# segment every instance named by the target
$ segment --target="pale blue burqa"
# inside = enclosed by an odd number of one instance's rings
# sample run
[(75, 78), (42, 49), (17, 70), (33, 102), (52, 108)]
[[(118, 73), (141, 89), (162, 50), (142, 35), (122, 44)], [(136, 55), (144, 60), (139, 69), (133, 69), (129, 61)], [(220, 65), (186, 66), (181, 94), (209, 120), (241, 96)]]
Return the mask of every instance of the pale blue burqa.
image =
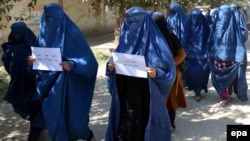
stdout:
[(243, 14), (238, 10), (237, 5), (233, 4), (229, 6), (231, 7), (231, 9), (235, 16), (237, 22), (240, 28), (241, 33), (244, 40), (244, 42), (246, 42), (248, 38), (248, 28), (246, 23), (246, 19), (245, 21)]
[[(246, 50), (241, 32), (235, 17), (231, 11), (229, 5), (222, 5), (220, 8), (219, 14), (215, 24), (214, 31), (211, 37), (209, 42), (210, 46), (208, 57), (211, 62), (211, 66), (210, 64), (212, 82), (218, 94), (220, 94), (232, 85), (235, 80), (239, 80), (234, 84), (234, 92), (240, 100), (244, 101), (248, 100), (247, 91), (247, 87), (248, 87), (246, 79), (246, 66), (247, 62), (246, 57)], [(216, 69), (213, 63), (214, 60), (235, 62), (233, 65), (227, 68), (220, 69)], [(244, 63), (243, 65), (240, 63)]]
[(169, 5), (169, 9), (166, 20), (169, 26), (169, 29), (174, 32), (177, 37), (178, 37), (181, 42), (183, 41), (185, 28), (188, 18), (188, 16), (189, 16), (179, 4), (175, 2), (173, 2)]

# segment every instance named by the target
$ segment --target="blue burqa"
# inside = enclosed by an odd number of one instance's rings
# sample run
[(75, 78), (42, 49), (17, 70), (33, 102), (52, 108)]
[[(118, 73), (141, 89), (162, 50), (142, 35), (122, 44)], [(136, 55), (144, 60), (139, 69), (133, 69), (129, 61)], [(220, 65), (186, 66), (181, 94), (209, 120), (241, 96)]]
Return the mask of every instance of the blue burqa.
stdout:
[(177, 37), (178, 37), (181, 42), (183, 41), (184, 33), (185, 29), (185, 25), (186, 25), (188, 19), (188, 15), (180, 5), (175, 2), (174, 2), (169, 5), (169, 9), (168, 14), (166, 20), (169, 26), (170, 30), (174, 32)]
[(95, 84), (98, 65), (96, 60), (85, 38), (76, 24), (72, 22), (68, 16), (63, 11), (61, 5), (50, 3), (44, 6), (44, 12), (41, 17), (40, 30), (38, 37), (38, 46), (47, 48), (51, 47), (60, 48), (62, 57), (62, 61), (67, 61), (70, 65), (71, 71), (39, 71), (39, 76), (37, 84), (39, 96), (41, 96), (44, 120), (50, 136), (53, 141), (65, 141), (81, 139), (87, 139), (90, 135), (90, 130), (88, 126), (89, 120), (89, 115)]
[(238, 10), (237, 5), (233, 4), (229, 6), (231, 7), (231, 9), (235, 16), (237, 22), (240, 28), (241, 33), (244, 40), (244, 42), (246, 42), (248, 38), (248, 29), (245, 18), (244, 17), (242, 13)]
[[(146, 128), (144, 140), (147, 141), (171, 141), (171, 127), (167, 109), (164, 103), (164, 100), (168, 95), (172, 85), (175, 79), (176, 73), (173, 57), (167, 43), (158, 28), (152, 20), (150, 14), (145, 11), (139, 7), (133, 7), (126, 11), (125, 15), (125, 19), (121, 29), (119, 43), (115, 51), (116, 52), (139, 55), (143, 55), (145, 58), (146, 64), (148, 67), (157, 68), (157, 78), (148, 78), (149, 87), (150, 93), (150, 97), (149, 120)], [(110, 112), (107, 130), (106, 135), (106, 141), (115, 141), (117, 135), (119, 123), (120, 113), (120, 107), (117, 105), (120, 105), (119, 96), (117, 89), (116, 80), (114, 71), (111, 72), (107, 70), (107, 77), (108, 75), (107, 86), (112, 98)]]
[[(234, 81), (236, 77), (237, 81), (235, 87), (234, 92), (240, 100), (244, 101), (248, 100), (247, 93), (247, 87), (248, 87), (246, 79), (246, 66), (247, 62), (246, 57), (246, 51), (243, 38), (237, 22), (233, 14), (230, 9), (230, 5), (221, 5), (219, 13), (214, 29), (215, 29), (210, 39), (209, 44), (212, 46), (209, 50), (209, 56), (208, 56), (211, 61), (211, 66), (210, 64), (212, 82), (217, 92), (220, 94), (230, 86)], [(214, 60), (235, 62), (235, 64), (227, 68), (221, 69), (222, 70), (215, 69), (215, 65), (213, 63)], [(244, 63), (243, 65), (240, 63)]]
[(208, 22), (204, 15), (203, 15), (201, 10), (197, 8), (194, 8), (191, 13), (188, 19), (185, 30), (184, 35), (183, 43), (186, 54), (187, 71), (184, 74), (185, 80), (189, 90), (195, 90), (198, 86), (206, 91), (207, 91), (207, 86), (209, 78), (209, 72), (210, 74), (209, 66), (207, 61), (208, 41), (207, 43), (210, 33), (210, 27)]
[(215, 23), (217, 16), (218, 18), (219, 8), (217, 7), (212, 9), (211, 9), (210, 13), (209, 13), (211, 18), (210, 25), (211, 30), (213, 26), (214, 22)]
[(19, 114), (22, 118), (26, 119), (30, 119), (31, 114), (30, 109), (31, 102), (35, 101), (40, 99), (35, 95), (35, 74), (32, 69), (27, 63), (27, 59), (31, 54), (31, 46), (36, 45), (36, 41), (37, 37), (27, 26), (24, 22), (16, 22), (11, 25), (11, 30), (10, 34), (8, 38), (8, 42), (3, 43), (2, 46), (3, 52), (2, 61), (6, 71), (7, 71), (10, 76), (10, 80), (8, 89), (4, 99), (11, 103), (15, 112)]

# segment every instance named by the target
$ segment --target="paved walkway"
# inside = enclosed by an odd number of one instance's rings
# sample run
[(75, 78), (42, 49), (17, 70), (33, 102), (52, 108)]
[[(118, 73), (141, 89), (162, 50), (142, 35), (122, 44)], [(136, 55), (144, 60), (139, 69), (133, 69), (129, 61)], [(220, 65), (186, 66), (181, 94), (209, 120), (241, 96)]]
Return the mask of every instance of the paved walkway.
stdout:
[[(226, 141), (226, 128), (228, 124), (250, 124), (250, 102), (241, 102), (233, 95), (231, 100), (228, 106), (224, 107), (220, 107), (220, 99), (218, 95), (212, 86), (210, 80), (208, 93), (202, 94), (202, 101), (198, 103), (194, 100), (193, 93), (192, 91), (186, 91), (186, 96), (188, 104), (188, 107), (184, 109), (179, 109), (177, 112), (176, 122), (177, 130), (173, 135), (172, 141)], [(95, 94), (93, 99), (91, 112), (90, 115), (90, 127), (94, 132), (97, 141), (104, 141), (105, 133), (107, 124), (110, 102), (111, 98), (106, 88), (106, 80), (105, 75), (104, 66), (100, 66), (95, 90)], [(11, 105), (4, 103), (0, 104), (0, 141), (23, 141), (27, 140), (27, 135), (29, 128), (28, 122), (27, 122), (22, 119), (17, 115), (13, 113)], [(115, 44), (113, 41), (112, 33), (108, 35), (88, 38), (88, 40), (92, 47), (109, 47)], [(248, 66), (247, 78), (248, 80), (248, 84), (250, 84), (250, 71)], [(250, 41), (246, 45), (248, 49), (250, 46)], [(250, 94), (250, 86), (247, 93)], [(248, 57), (250, 54), (248, 51)], [(250, 60), (249, 56), (247, 60)]]

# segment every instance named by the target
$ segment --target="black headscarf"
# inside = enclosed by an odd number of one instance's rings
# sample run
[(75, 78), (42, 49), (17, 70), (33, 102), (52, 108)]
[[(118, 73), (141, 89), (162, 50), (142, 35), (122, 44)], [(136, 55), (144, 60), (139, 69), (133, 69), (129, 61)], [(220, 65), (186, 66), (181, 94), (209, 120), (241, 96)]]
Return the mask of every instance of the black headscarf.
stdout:
[(173, 32), (169, 30), (166, 22), (165, 19), (164, 15), (160, 12), (153, 12), (151, 17), (154, 22), (155, 22), (159, 29), (161, 31), (165, 38), (174, 57), (175, 56), (177, 55), (177, 50), (181, 48), (182, 46), (182, 44), (181, 44), (179, 39), (178, 38)]

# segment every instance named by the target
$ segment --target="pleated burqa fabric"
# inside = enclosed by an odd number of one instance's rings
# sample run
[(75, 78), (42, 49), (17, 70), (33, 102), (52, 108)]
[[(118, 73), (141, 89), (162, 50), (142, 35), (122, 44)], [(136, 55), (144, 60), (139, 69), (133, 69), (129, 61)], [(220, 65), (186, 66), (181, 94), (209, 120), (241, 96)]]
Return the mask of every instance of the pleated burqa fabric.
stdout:
[(42, 15), (40, 26), (40, 31), (38, 37), (38, 46), (47, 48), (51, 47), (60, 48), (62, 56), (62, 61), (66, 61), (70, 64), (71, 71), (38, 71), (39, 77), (37, 86), (39, 95), (41, 96), (44, 121), (52, 140), (55, 141), (65, 141), (81, 139), (87, 139), (91, 134), (88, 126), (89, 120), (89, 114), (94, 91), (95, 84), (98, 65), (93, 53), (83, 34), (76, 24), (72, 22), (70, 18), (65, 14), (61, 6), (53, 3), (49, 3), (44, 6), (44, 12)]
[[(219, 95), (228, 88), (232, 85), (236, 78), (238, 80), (236, 84), (237, 85), (234, 90), (235, 93), (240, 100), (244, 101), (248, 100), (247, 93), (247, 87), (248, 87), (246, 79), (246, 67), (247, 63), (246, 50), (244, 43), (244, 38), (243, 38), (238, 24), (236, 21), (235, 17), (231, 11), (229, 5), (221, 5), (218, 17), (215, 22), (213, 29), (214, 32), (211, 35), (209, 43), (209, 52), (208, 56), (211, 62), (210, 66), (211, 72), (211, 76), (213, 84), (215, 88)], [(216, 69), (215, 64), (212, 63), (217, 60), (220, 61), (227, 61), (234, 62), (232, 66), (226, 68), (220, 69)]]
[[(132, 7), (126, 11), (125, 15), (125, 19), (123, 24), (121, 28), (120, 38), (119, 43), (115, 51), (116, 52), (138, 55), (141, 55), (145, 57), (146, 65), (147, 67), (156, 68), (157, 72), (157, 78), (149, 78), (145, 79), (148, 85), (147, 87), (138, 87), (143, 84), (134, 85), (139, 90), (143, 90), (148, 91), (150, 97), (149, 100), (149, 109), (148, 120), (145, 131), (144, 141), (151, 141), (155, 140), (160, 141), (171, 141), (171, 127), (169, 119), (168, 112), (165, 106), (164, 100), (168, 95), (176, 76), (175, 63), (174, 65), (173, 57), (166, 41), (161, 33), (157, 27), (152, 20), (150, 14), (143, 9), (139, 7)], [(121, 107), (119, 106), (121, 103), (119, 95), (119, 90), (121, 87), (121, 83), (117, 83), (117, 76), (115, 72), (111, 72), (107, 70), (106, 74), (108, 77), (107, 83), (109, 91), (112, 97), (112, 99), (108, 124), (106, 135), (106, 141), (115, 141), (118, 135), (120, 124), (119, 124), (122, 113), (121, 112)], [(133, 82), (130, 83), (132, 86)]]

